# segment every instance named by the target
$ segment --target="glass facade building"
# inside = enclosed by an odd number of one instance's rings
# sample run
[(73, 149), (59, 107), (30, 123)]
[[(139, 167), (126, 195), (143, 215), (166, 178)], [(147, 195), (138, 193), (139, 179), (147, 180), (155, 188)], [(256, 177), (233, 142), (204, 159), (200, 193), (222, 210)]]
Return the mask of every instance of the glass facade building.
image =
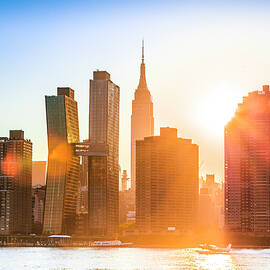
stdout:
[(256, 91), (250, 92), (247, 97), (243, 97), (243, 102), (239, 104), (234, 116), (225, 128), (225, 198), (225, 228), (229, 231), (256, 234), (270, 234), (270, 139), (269, 135), (270, 129), (270, 96), (269, 85), (264, 85), (262, 91)]
[(48, 145), (48, 160), (47, 175), (46, 190), (45, 207), (43, 233), (48, 234), (71, 234), (74, 229), (78, 191), (80, 167), (80, 157), (74, 155), (72, 147), (72, 143), (79, 143), (79, 135), (78, 112), (77, 103), (74, 99), (74, 91), (70, 88), (57, 88), (57, 96), (45, 96), (46, 106)]
[(88, 216), (88, 231), (90, 235), (112, 235), (118, 232), (119, 216), (119, 110), (120, 88), (110, 80), (110, 74), (105, 71), (95, 71), (93, 75), (93, 80), (90, 80), (90, 94), (89, 127), (89, 141), (92, 150), (88, 157)]

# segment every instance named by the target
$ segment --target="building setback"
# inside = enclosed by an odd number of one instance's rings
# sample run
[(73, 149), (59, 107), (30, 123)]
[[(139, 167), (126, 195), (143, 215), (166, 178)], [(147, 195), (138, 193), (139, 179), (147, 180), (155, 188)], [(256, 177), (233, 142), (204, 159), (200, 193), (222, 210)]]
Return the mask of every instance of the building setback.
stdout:
[(141, 233), (160, 233), (172, 230), (180, 232), (192, 230), (196, 224), (198, 204), (199, 182), (199, 169), (198, 146), (192, 143), (190, 139), (177, 138), (177, 129), (171, 128), (160, 128), (160, 136), (155, 136), (144, 138), (144, 140), (137, 141), (136, 146), (136, 223), (138, 228)]
[(90, 80), (90, 98), (89, 121), (89, 143), (91, 150), (88, 157), (88, 189), (89, 193), (88, 198), (89, 235), (112, 235), (118, 232), (119, 216), (119, 110), (120, 88), (110, 80), (110, 74), (105, 71), (95, 71), (93, 74), (93, 80)]
[(18, 233), (23, 234), (27, 234), (31, 233), (32, 213), (32, 198), (31, 194), (32, 178), (32, 141), (24, 139), (24, 132), (21, 130), (11, 130), (9, 138), (4, 137), (0, 138), (0, 234), (14, 234)]
[(153, 104), (151, 95), (146, 82), (145, 68), (144, 57), (144, 43), (142, 49), (142, 60), (140, 70), (140, 77), (139, 84), (135, 92), (134, 100), (132, 102), (131, 128), (131, 189), (133, 193), (133, 199), (135, 205), (135, 198), (136, 176), (136, 140), (142, 140), (146, 137), (154, 135), (154, 127), (153, 108)]
[(74, 99), (74, 91), (70, 88), (57, 88), (57, 96), (45, 96), (46, 106), (48, 142), (48, 162), (46, 188), (45, 209), (44, 218), (43, 233), (48, 234), (69, 234), (73, 232), (75, 220), (79, 181), (80, 157), (74, 155), (72, 149), (72, 143), (79, 142), (79, 135), (78, 114), (77, 103)]
[(230, 231), (240, 232), (263, 233), (270, 233), (270, 135), (270, 93), (268, 85), (263, 85), (263, 91), (257, 91), (251, 92), (244, 98), (242, 103), (238, 105), (237, 111), (231, 121), (225, 126), (225, 228)]

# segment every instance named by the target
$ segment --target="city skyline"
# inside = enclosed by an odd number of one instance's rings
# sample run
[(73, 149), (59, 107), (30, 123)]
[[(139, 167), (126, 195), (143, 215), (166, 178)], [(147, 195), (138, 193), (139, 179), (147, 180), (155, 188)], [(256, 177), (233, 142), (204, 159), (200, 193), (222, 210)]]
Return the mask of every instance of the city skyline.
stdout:
[[(15, 5), (3, 5), (0, 24), (4, 26), (4, 41), (0, 55), (5, 65), (0, 68), (1, 77), (0, 86), (3, 92), (3, 100), (13, 100), (12, 104), (6, 101), (2, 108), (9, 111), (9, 119), (3, 119), (0, 129), (2, 135), (8, 134), (8, 130), (18, 128), (25, 130), (34, 143), (33, 160), (46, 160), (47, 155), (45, 110), (42, 96), (53, 93), (54, 87), (67, 85), (77, 90), (81, 136), (81, 141), (87, 138), (88, 130), (88, 79), (91, 72), (97, 68), (110, 72), (121, 87), (120, 154), (121, 169), (127, 169), (130, 176), (130, 130), (131, 100), (139, 77), (138, 68), (140, 61), (140, 44), (143, 36), (146, 40), (145, 57), (148, 71), (147, 78), (149, 87), (154, 98), (155, 136), (161, 126), (173, 126), (178, 128), (180, 136), (193, 139), (196, 144), (200, 145), (200, 161), (204, 163), (201, 169), (201, 174), (214, 173), (219, 180), (223, 175), (223, 126), (229, 121), (242, 97), (249, 91), (267, 83), (270, 66), (268, 59), (268, 37), (264, 35), (270, 24), (264, 18), (270, 6), (264, 0), (247, 6), (243, 2), (233, 5), (231, 1), (219, 7), (206, 4), (205, 9), (194, 1), (190, 4), (179, 4), (170, 0), (163, 15), (164, 6), (160, 2), (156, 4), (154, 9), (147, 3), (136, 6), (135, 13), (130, 12), (135, 7), (116, 0), (113, 6), (112, 2), (89, 5), (78, 1), (77, 8), (71, 6), (54, 6), (49, 3), (41, 7), (37, 4), (30, 9), (25, 8), (21, 10)], [(49, 17), (39, 16), (43, 8), (49, 12)], [(117, 18), (111, 22), (112, 16), (105, 17), (113, 11), (116, 12)], [(67, 15), (72, 15), (73, 21), (61, 20)], [(19, 107), (22, 117), (18, 118), (17, 111)], [(26, 20), (20, 20), (21, 16), (27, 16)], [(104, 37), (101, 33), (106, 31), (108, 35)], [(31, 127), (31, 123), (36, 123), (36, 128)], [(135, 31), (130, 34), (131, 27)], [(31, 106), (26, 102), (25, 95)], [(169, 111), (166, 104), (170, 104)], [(95, 28), (91, 27), (94, 22)]]
[(235, 270), (270, 269), (270, 56), (269, 52), (270, 0), (139, 0), (135, 1), (117, 0), (14, 0), (0, 1), (0, 89), (1, 94), (0, 159), (0, 270), (27, 269), (116, 269), (123, 270), (146, 269), (164, 270), (175, 269)]

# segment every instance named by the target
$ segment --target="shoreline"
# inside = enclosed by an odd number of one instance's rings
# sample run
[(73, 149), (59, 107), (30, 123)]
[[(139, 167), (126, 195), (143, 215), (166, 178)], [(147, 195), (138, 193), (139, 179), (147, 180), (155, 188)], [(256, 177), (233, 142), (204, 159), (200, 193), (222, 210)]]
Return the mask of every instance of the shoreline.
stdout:
[[(136, 244), (128, 246), (110, 247), (94, 247), (86, 245), (58, 245), (60, 246), (54, 245), (55, 246), (49, 245), (39, 245), (41, 246), (33, 245), (29, 245), (25, 244), (19, 245), (12, 245), (8, 244), (10, 245), (1, 245), (0, 248), (50, 248), (63, 249), (67, 248), (67, 249), (71, 248), (76, 248), (97, 249), (112, 249), (119, 248), (124, 249), (128, 248), (149, 249), (194, 249), (199, 247), (197, 246), (183, 246), (177, 245), (173, 246), (165, 245), (140, 245)], [(270, 245), (266, 246), (252, 245), (236, 245), (231, 247), (233, 248), (231, 249), (270, 249)]]

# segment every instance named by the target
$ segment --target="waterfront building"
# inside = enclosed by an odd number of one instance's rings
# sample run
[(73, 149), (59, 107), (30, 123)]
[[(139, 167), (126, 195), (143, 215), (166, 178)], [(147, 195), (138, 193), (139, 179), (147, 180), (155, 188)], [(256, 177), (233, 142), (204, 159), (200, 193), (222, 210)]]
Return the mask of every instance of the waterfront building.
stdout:
[(191, 139), (177, 138), (177, 129), (173, 128), (160, 128), (160, 136), (147, 137), (136, 142), (136, 223), (138, 228), (141, 233), (164, 233), (173, 231), (178, 232), (190, 231), (195, 227), (197, 220), (199, 185), (199, 167), (198, 146), (192, 143)]
[(152, 98), (146, 82), (145, 66), (144, 59), (144, 44), (142, 44), (142, 60), (140, 68), (140, 77), (138, 86), (135, 92), (134, 99), (132, 102), (131, 128), (131, 188), (134, 195), (134, 205), (135, 203), (135, 198), (136, 176), (136, 140), (142, 140), (146, 137), (154, 135), (154, 128), (153, 105)]
[(80, 162), (80, 157), (74, 155), (71, 144), (79, 142), (79, 136), (78, 113), (77, 103), (74, 99), (74, 90), (68, 88), (57, 88), (57, 96), (45, 96), (46, 106), (48, 145), (48, 163), (47, 174), (46, 193), (43, 234), (69, 234), (73, 232), (75, 221), (77, 200), (78, 194)]
[(119, 110), (120, 88), (111, 81), (109, 72), (104, 71), (94, 71), (93, 76), (93, 80), (90, 80), (89, 132), (88, 170), (88, 213), (89, 235), (112, 235), (118, 232), (119, 216), (119, 127)]
[(39, 234), (41, 234), (42, 233), (43, 223), (44, 209), (45, 203), (45, 188), (47, 187), (38, 184), (33, 187), (32, 188), (32, 233)]
[(32, 213), (32, 199), (31, 195), (32, 177), (32, 141), (24, 139), (24, 131), (20, 130), (10, 130), (10, 134), (9, 138), (5, 137), (0, 137), (0, 234), (27, 234), (31, 233)]
[(270, 174), (270, 139), (269, 135), (270, 129), (270, 93), (268, 85), (264, 85), (262, 91), (255, 91), (248, 93), (248, 96), (243, 97), (243, 101), (239, 104), (234, 116), (231, 120), (225, 127), (225, 226), (227, 230), (236, 232), (261, 234), (270, 232), (270, 184), (269, 180)]
[(45, 161), (33, 161), (32, 164), (32, 186), (40, 185), (44, 186), (46, 183), (46, 172), (47, 162)]

